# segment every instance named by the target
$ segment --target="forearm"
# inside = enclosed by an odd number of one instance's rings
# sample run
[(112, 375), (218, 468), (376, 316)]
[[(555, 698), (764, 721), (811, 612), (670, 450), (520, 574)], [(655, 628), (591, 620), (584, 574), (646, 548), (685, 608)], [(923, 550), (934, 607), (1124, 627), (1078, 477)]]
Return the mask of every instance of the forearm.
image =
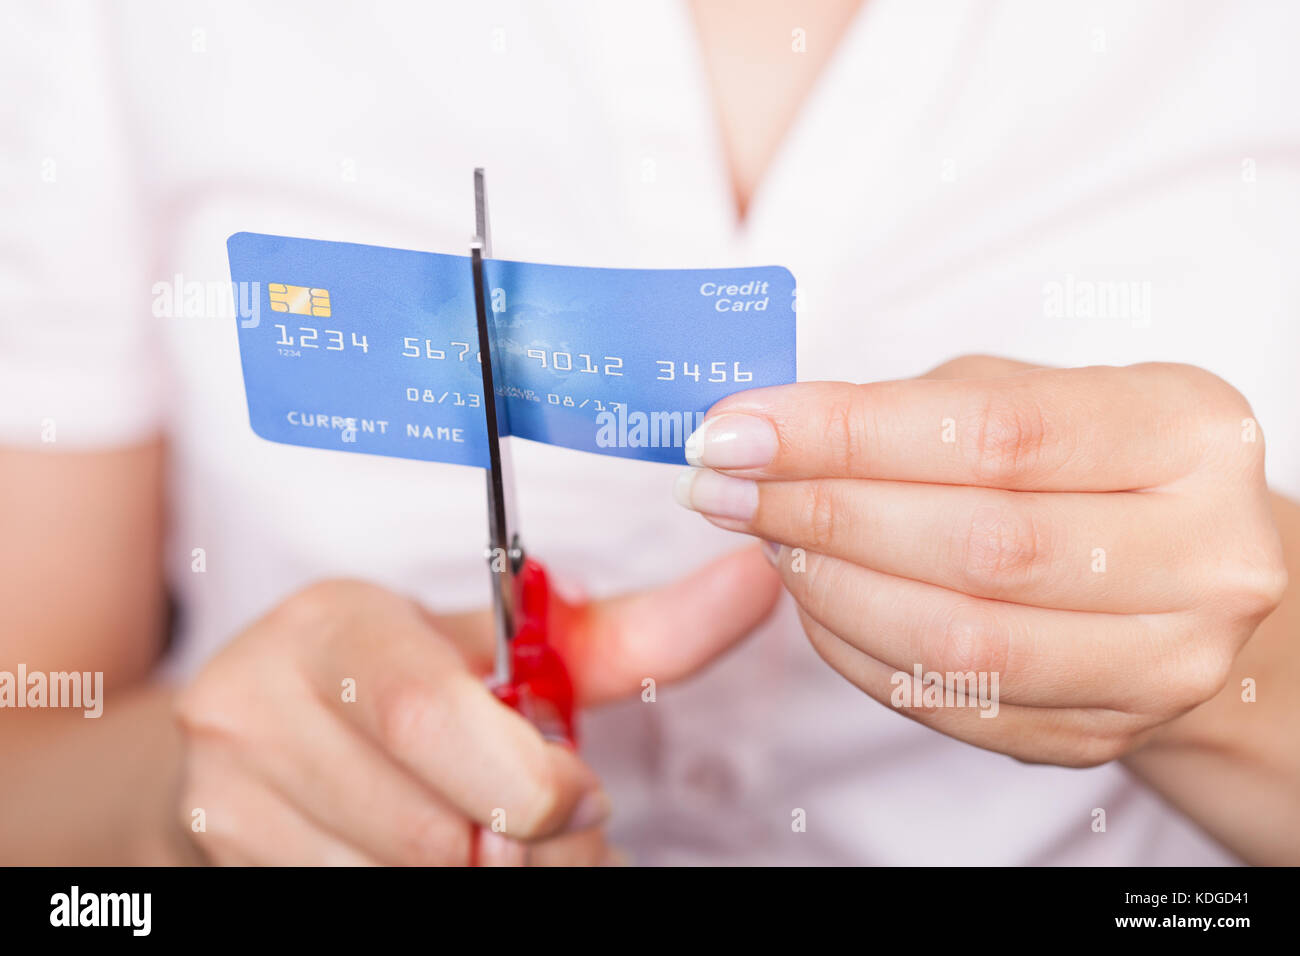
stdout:
[[(1248, 863), (1300, 865), (1300, 505), (1274, 495), (1274, 510), (1283, 538), (1290, 584), (1282, 605), (1266, 619), (1239, 654), (1226, 685), (1217, 696), (1168, 725), (1125, 760), (1127, 766)], [(1253, 703), (1243, 683), (1253, 681)]]
[(175, 808), (181, 763), (180, 739), (172, 719), (170, 690), (156, 684), (107, 693), (101, 717), (85, 718), (80, 710), (0, 710), (0, 765), (4, 768), (0, 815), (0, 859), (9, 864), (162, 865), (198, 861)]
[(55, 451), (0, 448), (0, 661), (3, 671), (102, 673), (103, 713), (87, 719), (80, 709), (0, 709), (0, 861), (8, 863), (106, 863), (180, 862), (190, 853), (174, 809), (181, 754), (167, 690), (149, 683), (165, 630), (162, 558), (164, 447), (160, 439), (131, 447), (99, 451)]

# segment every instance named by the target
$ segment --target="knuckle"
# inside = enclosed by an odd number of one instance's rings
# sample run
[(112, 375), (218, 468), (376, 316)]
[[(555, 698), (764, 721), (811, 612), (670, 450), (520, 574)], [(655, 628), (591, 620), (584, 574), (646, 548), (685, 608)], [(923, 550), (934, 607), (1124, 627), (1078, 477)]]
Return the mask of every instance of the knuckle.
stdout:
[(1021, 363), (1014, 362), (997, 355), (988, 353), (966, 353), (940, 365), (928, 374), (936, 377), (943, 375), (954, 378), (959, 377), (973, 378), (978, 377), (992, 377), (1007, 371), (1009, 367), (1021, 367)]
[(1253, 419), (1254, 413), (1247, 398), (1229, 382), (1206, 370), (1195, 366), (1173, 363), (1151, 363), (1153, 367), (1172, 377), (1179, 385), (1185, 397), (1185, 414), (1191, 425), (1189, 433), (1206, 461), (1244, 474), (1258, 476), (1262, 481), (1265, 443), (1257, 425), (1248, 442), (1242, 438), (1243, 422)]
[(178, 693), (174, 701), (172, 710), (177, 724), (182, 731), (190, 735), (207, 734), (231, 736), (238, 736), (242, 726), (240, 708), (233, 706), (225, 682), (205, 672)]
[[(186, 754), (184, 773), (177, 795), (175, 818), (194, 844), (209, 857), (239, 846), (245, 829), (240, 812), (240, 802), (235, 795), (236, 787), (228, 761), (219, 759), (211, 747), (201, 746)], [(200, 830), (195, 830), (196, 810), (203, 810), (203, 824)]]
[(853, 473), (854, 463), (858, 460), (859, 438), (855, 403), (847, 400), (833, 403), (828, 407), (825, 433), (832, 446), (839, 451), (839, 475), (849, 475)]
[(1267, 487), (1266, 464), (1266, 445), (1263, 430), (1258, 430), (1255, 441), (1240, 441), (1242, 423), (1253, 418), (1253, 410), (1247, 409), (1246, 414), (1234, 418), (1230, 424), (1229, 429), (1234, 438), (1234, 445), (1246, 448), (1243, 472), (1248, 479), (1253, 479), (1256, 484), (1262, 487)]
[(366, 582), (350, 579), (327, 579), (314, 582), (287, 598), (274, 612), (284, 621), (308, 628), (315, 629), (336, 619), (341, 608), (351, 605), (370, 596), (378, 588)]
[(986, 593), (997, 593), (1025, 583), (1039, 570), (1041, 557), (1046, 549), (1041, 526), (1027, 510), (998, 505), (981, 505), (972, 512), (971, 519), (957, 540), (957, 561), (967, 587)]
[(1264, 606), (1270, 613), (1280, 605), (1286, 596), (1290, 586), (1289, 573), (1283, 561), (1278, 557), (1264, 572), (1259, 591)]
[(805, 569), (802, 573), (793, 576), (792, 589), (802, 606), (814, 611), (821, 611), (837, 605), (844, 597), (846, 585), (845, 576), (849, 568), (845, 562), (813, 552), (807, 554)]
[(1281, 604), (1287, 593), (1290, 582), (1280, 540), (1276, 533), (1270, 532), (1271, 540), (1255, 546), (1244, 547), (1235, 553), (1217, 569), (1213, 581), (1220, 605), (1235, 623), (1245, 623), (1255, 627)]
[(974, 354), (965, 354), (948, 360), (929, 370), (924, 377), (931, 378), (937, 378), (956, 377), (965, 370), (978, 364), (981, 356)]
[(815, 550), (828, 551), (836, 539), (839, 523), (837, 497), (830, 483), (826, 481), (814, 481), (809, 483), (804, 498), (801, 526), (808, 539), (808, 546)]
[(1281, 604), (1289, 587), (1289, 575), (1285, 564), (1280, 555), (1274, 555), (1260, 563), (1251, 565), (1246, 575), (1246, 580), (1242, 587), (1245, 609), (1248, 617), (1261, 619), (1269, 614)]
[(421, 684), (398, 684), (384, 695), (378, 714), (378, 732), (381, 743), (390, 754), (399, 755), (420, 753), (442, 732), (439, 707), (427, 687)]
[(187, 782), (180, 790), (175, 808), (175, 820), (180, 826), (183, 832), (191, 833), (194, 821), (194, 809), (202, 807), (207, 809), (204, 798), (200, 796), (199, 792), (192, 784)]
[(929, 659), (921, 661), (922, 665), (960, 673), (1005, 673), (1009, 651), (1010, 636), (991, 609), (980, 605), (964, 604), (949, 609), (943, 616), (930, 641), (921, 644)]
[(194, 731), (204, 726), (210, 707), (200, 677), (176, 694), (174, 699), (172, 709), (175, 720), (183, 730)]
[(1085, 769), (1109, 763), (1125, 755), (1130, 747), (1128, 734), (1112, 734), (1099, 731), (1081, 735), (1075, 738), (1060, 763), (1065, 766), (1077, 769)]
[(842, 476), (851, 476), (861, 473), (864, 462), (868, 460), (867, 451), (874, 422), (871, 414), (873, 389), (879, 386), (859, 385), (836, 390), (830, 400), (825, 403), (820, 419), (824, 447), (829, 449), (826, 456), (828, 464), (834, 469), (833, 473)]
[(992, 392), (975, 420), (972, 469), (979, 482), (1003, 487), (1022, 483), (1030, 477), (1038, 466), (1047, 440), (1047, 426), (1041, 409), (1027, 391), (999, 388)]
[(436, 809), (431, 809), (416, 814), (401, 829), (403, 841), (399, 849), (404, 862), (413, 865), (463, 865), (469, 861), (471, 836), (470, 827), (448, 817), (445, 813)]
[(1171, 702), (1176, 711), (1180, 713), (1204, 703), (1217, 695), (1227, 683), (1235, 656), (1225, 647), (1215, 645), (1186, 655), (1183, 665), (1180, 669), (1171, 696)]
[(1213, 409), (1234, 414), (1249, 413), (1250, 403), (1238, 389), (1221, 377), (1201, 367), (1182, 363), (1153, 363), (1178, 379), (1189, 396), (1205, 410)]

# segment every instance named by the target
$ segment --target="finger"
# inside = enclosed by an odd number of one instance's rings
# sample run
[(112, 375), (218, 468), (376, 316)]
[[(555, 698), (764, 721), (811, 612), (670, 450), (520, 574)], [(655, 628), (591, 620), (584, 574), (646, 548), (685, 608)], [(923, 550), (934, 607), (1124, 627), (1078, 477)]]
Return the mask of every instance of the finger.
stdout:
[(594, 773), (569, 749), (545, 742), (533, 726), (493, 696), (479, 677), (468, 671), (458, 650), (429, 628), (421, 613), (411, 604), (408, 616), (396, 619), (389, 610), (378, 625), (383, 634), (373, 636), (339, 635), (324, 658), (332, 663), (327, 671), (317, 661), (315, 683), (334, 697), (343, 677), (355, 677), (357, 701), (340, 710), (397, 761), (462, 813), (480, 824), (503, 823), (509, 836), (527, 841), (571, 827), (578, 830), (600, 823), (608, 812), (608, 802)]
[(998, 356), (984, 355), (966, 355), (946, 362), (918, 377), (929, 379), (990, 378), (1002, 377), (1040, 367), (1027, 363)]
[(557, 867), (574, 866), (600, 866), (605, 864), (611, 854), (603, 832), (599, 827), (555, 837), (532, 844), (528, 847), (527, 863), (531, 866)]
[(526, 865), (528, 857), (528, 844), (511, 839), (486, 827), (478, 829), (473, 860), (475, 865), (485, 867), (517, 867)]
[[(767, 616), (780, 593), (780, 584), (757, 546), (727, 555), (663, 587), (582, 605), (567, 604), (559, 595), (552, 594), (552, 640), (565, 660), (583, 704), (596, 704), (637, 691), (646, 677), (667, 682), (690, 674), (749, 633)], [(494, 644), (490, 611), (476, 611), (457, 615), (428, 615), (434, 627), (453, 638), (474, 671), (490, 669)]]
[[(342, 712), (355, 705), (338, 700), (334, 709), (317, 699), (305, 682), (291, 707), (262, 708), (260, 713), (246, 711), (238, 737), (244, 764), (319, 827), (354, 845), (371, 858), (388, 865), (464, 865), (469, 858), (471, 823), (428, 786), (392, 759), (357, 730)], [(281, 674), (277, 690), (283, 694), (289, 681)], [(262, 699), (278, 700), (269, 687)]]
[(514, 840), (485, 828), (478, 835), (476, 861), (478, 866), (504, 867), (533, 866), (597, 866), (605, 864), (610, 855), (602, 830), (597, 828), (556, 836), (529, 844)]
[[(338, 836), (314, 824), (255, 774), (249, 772), (219, 745), (195, 741), (191, 750), (189, 773), (181, 803), (182, 824), (191, 831), (197, 844), (214, 862), (223, 865), (316, 866), (372, 866), (377, 862)], [(195, 810), (202, 810), (203, 829), (194, 832)]]
[[(1127, 616), (1047, 610), (973, 598), (927, 584), (865, 569), (839, 559), (809, 553), (796, 565), (785, 548), (777, 558), (784, 582), (803, 612), (856, 649), (908, 675), (916, 669), (942, 674), (949, 685), (996, 676), (1001, 700), (1026, 706), (1111, 708), (1135, 713), (1148, 712), (1153, 700), (1166, 701), (1167, 693), (1152, 690), (1183, 684), (1197, 648), (1184, 645), (1176, 618), (1162, 615)], [(1212, 675), (1214, 662), (1206, 649), (1206, 672)]]
[(997, 489), (849, 479), (755, 481), (701, 469), (684, 470), (678, 500), (721, 526), (968, 594), (1043, 607), (1147, 614), (1187, 606), (1207, 585), (1201, 564), (1189, 559), (1202, 552), (1209, 522), (1191, 522), (1184, 498), (1159, 492), (1096, 494), (1012, 492)]
[(469, 669), (477, 674), (488, 675), (492, 670), (495, 645), (493, 613), (489, 607), (451, 614), (441, 613), (437, 614), (420, 607), (421, 614), (432, 628), (449, 639), (461, 653)]
[(849, 645), (801, 610), (799, 615), (811, 644), (827, 664), (882, 705), (956, 739), (1025, 761), (1084, 768), (1109, 761), (1123, 753), (1144, 725), (1140, 718), (1121, 714), (1069, 708), (1034, 708), (986, 700), (944, 697), (938, 706), (927, 705), (925, 694), (909, 676)]
[(1221, 413), (1224, 385), (1203, 372), (1173, 365), (1147, 365), (1128, 368), (1033, 369), (992, 379), (922, 379), (866, 384), (812, 382), (741, 392), (718, 403), (686, 444), (688, 462), (751, 477), (780, 478), (855, 477), (1049, 491), (1105, 491), (1155, 487), (1191, 472), (1202, 458), (1213, 426), (1240, 428), (1237, 400)]
[(670, 681), (690, 674), (750, 633), (770, 612), (780, 594), (780, 581), (757, 545), (725, 556), (661, 588), (591, 604), (576, 615), (558, 636), (560, 648), (583, 701), (590, 704), (622, 696), (641, 688), (643, 680)]

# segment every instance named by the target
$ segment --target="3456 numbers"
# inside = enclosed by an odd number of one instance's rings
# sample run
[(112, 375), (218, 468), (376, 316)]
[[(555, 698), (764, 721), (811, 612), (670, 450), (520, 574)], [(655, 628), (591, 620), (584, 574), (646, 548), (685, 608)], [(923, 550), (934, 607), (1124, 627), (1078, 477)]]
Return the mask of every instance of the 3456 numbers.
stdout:
[[(660, 360), (656, 363), (659, 369), (657, 381), (672, 381), (679, 377), (697, 382), (701, 381), (702, 372), (700, 363), (684, 361), (679, 363), (671, 361)], [(753, 380), (753, 371), (743, 371), (739, 362), (728, 363), (724, 361), (715, 361), (709, 364), (707, 382), (718, 383), (730, 381), (739, 382), (748, 382)]]

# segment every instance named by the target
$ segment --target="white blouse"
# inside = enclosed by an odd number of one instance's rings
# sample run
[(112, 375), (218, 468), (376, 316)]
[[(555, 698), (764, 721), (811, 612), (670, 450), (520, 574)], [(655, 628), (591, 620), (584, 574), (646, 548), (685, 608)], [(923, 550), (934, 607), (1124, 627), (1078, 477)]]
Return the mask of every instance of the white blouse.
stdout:
[[(666, 267), (781, 263), (798, 277), (800, 378), (865, 381), (909, 376), (973, 350), (1059, 365), (1169, 360), (1205, 365), (1244, 391), (1269, 437), (1269, 473), (1277, 490), (1300, 496), (1300, 322), (1300, 116), (1294, 108), (1300, 8), (1273, 3), (868, 1), (843, 40), (753, 200), (748, 222), (737, 224), (706, 83), (684, 4), (592, 3), (250, 3), (21, 4), (0, 46), (0, 87), (20, 90), (19, 111), (0, 128), (0, 441), (38, 446), (53, 422), (57, 448), (121, 445), (164, 429), (171, 447), (169, 573), (184, 614), (166, 672), (180, 679), (290, 592), (322, 576), (361, 575), (445, 609), (485, 604), (483, 479), (477, 470), (286, 447), (257, 439), (247, 424), (224, 240), (240, 229), (462, 254), (473, 227), (471, 168), (483, 164), (491, 177), (495, 253), (506, 258), (584, 265)], [(687, 683), (584, 716), (584, 751), (615, 799), (612, 837), (643, 863), (1160, 864), (1232, 862), (1230, 857), (1117, 765), (1082, 771), (1028, 765), (948, 739), (878, 705), (825, 666), (806, 643), (788, 603), (750, 640)], [(665, 581), (744, 541), (680, 509), (670, 496), (675, 469), (518, 442), (514, 452), (523, 528), (531, 549), (572, 585), (601, 596)], [(1107, 832), (1091, 831), (1094, 807), (1107, 810)], [(193, 549), (204, 548), (206, 571), (193, 572)], [(806, 833), (791, 828), (795, 810), (806, 811)]]

